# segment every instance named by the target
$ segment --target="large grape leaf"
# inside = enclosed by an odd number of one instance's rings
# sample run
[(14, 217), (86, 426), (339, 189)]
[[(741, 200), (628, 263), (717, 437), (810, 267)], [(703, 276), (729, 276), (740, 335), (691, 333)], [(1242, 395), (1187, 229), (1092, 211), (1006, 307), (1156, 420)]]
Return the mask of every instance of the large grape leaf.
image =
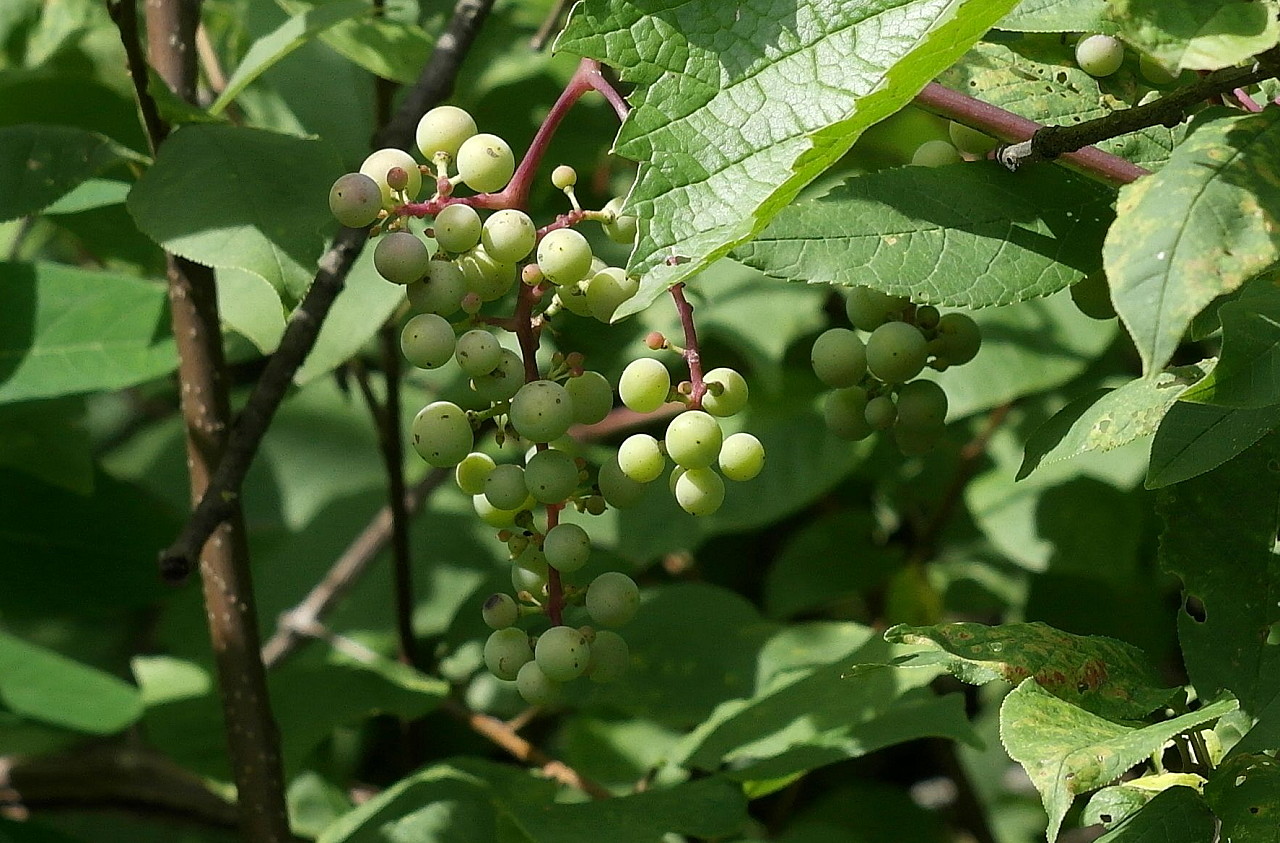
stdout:
[(995, 28), (1008, 31), (1029, 32), (1096, 32), (1105, 31), (1106, 0), (1022, 0), (1014, 10), (999, 21)]
[(765, 0), (728, 4), (713, 0), (587, 0), (577, 6), (557, 46), (616, 66), (623, 80), (638, 86), (614, 149), (642, 164), (627, 205), (640, 217), (640, 236), (629, 266), (644, 278), (639, 294), (620, 308), (617, 318), (642, 310), (671, 285), (688, 278), (756, 234), (808, 183), (845, 153), (863, 130), (904, 106), (928, 81), (953, 62), (1014, 5), (1014, 0), (892, 0), (821, 2), (814, 0)]
[(165, 289), (159, 284), (123, 275), (78, 269), (53, 263), (0, 263), (0, 403), (122, 388), (162, 375), (176, 367), (176, 351), (168, 331)]
[(1121, 38), (1172, 70), (1214, 70), (1239, 64), (1256, 54), (1275, 46), (1280, 39), (1280, 22), (1274, 0), (1114, 0), (1109, 7), (1110, 18), (1119, 26)]
[(1145, 653), (1130, 644), (1101, 636), (1077, 636), (1038, 622), (989, 626), (973, 623), (951, 623), (928, 627), (894, 626), (885, 632), (886, 641), (920, 645), (933, 648), (904, 662), (905, 666), (939, 664), (963, 681), (979, 685), (999, 678), (1016, 684), (1029, 676), (1052, 695), (1099, 716), (1115, 720), (1135, 720), (1168, 703), (1175, 689), (1163, 688)]
[(267, 279), (286, 299), (299, 299), (310, 281), (325, 244), (325, 231), (334, 228), (326, 200), (333, 178), (343, 167), (329, 147), (322, 142), (230, 125), (205, 124), (187, 126), (174, 133), (162, 147), (154, 166), (139, 181), (129, 196), (128, 209), (141, 230), (168, 251), (205, 265), (243, 269)]
[(1058, 698), (1029, 678), (1007, 695), (1000, 710), (1001, 738), (1010, 756), (1022, 765), (1041, 796), (1049, 816), (1048, 840), (1056, 840), (1063, 819), (1075, 795), (1104, 786), (1156, 752), (1173, 736), (1211, 721), (1237, 708), (1237, 702), (1229, 697), (1187, 714), (1149, 726), (1135, 728), (1114, 723)]
[(1152, 445), (1146, 481), (1147, 488), (1160, 488), (1185, 481), (1211, 471), (1249, 448), (1269, 432), (1280, 425), (1280, 405), (1251, 409), (1226, 408), (1179, 401), (1172, 405), (1161, 422)]
[(768, 274), (789, 280), (868, 286), (921, 303), (978, 308), (1041, 297), (1064, 288), (1101, 267), (1098, 253), (1112, 218), (1111, 191), (1058, 168), (1034, 168), (1014, 175), (994, 162), (973, 162), (939, 168), (909, 167), (887, 169), (850, 179), (823, 196), (785, 208), (756, 239), (736, 249), (735, 256)]
[(1273, 286), (1267, 283), (1260, 294), (1225, 303), (1219, 310), (1223, 336), (1221, 360), (1207, 377), (1183, 394), (1181, 399), (1233, 408), (1260, 408), (1280, 403), (1280, 292)]
[(1216, 829), (1216, 822), (1213, 814), (1199, 794), (1192, 787), (1176, 786), (1162, 791), (1123, 823), (1098, 839), (1096, 843), (1200, 843), (1213, 839)]
[(141, 160), (138, 156), (105, 136), (69, 126), (39, 125), (0, 126), (0, 222), (40, 211), (84, 182), (120, 162)]
[(1217, 296), (1233, 290), (1280, 260), (1280, 111), (1270, 110), (1246, 117), (1217, 120), (1202, 126), (1178, 146), (1163, 169), (1121, 189), (1116, 221), (1107, 235), (1103, 257), (1115, 307), (1139, 349), (1147, 376), (1154, 376), (1171, 358), (1193, 318)]
[(144, 712), (138, 690), (116, 677), (67, 658), (57, 653), (0, 631), (0, 703), (13, 712), (43, 723), (88, 734), (105, 735), (116, 733), (135, 722)]
[(1280, 838), (1280, 761), (1268, 755), (1257, 754), (1238, 756), (1227, 760), (1215, 773), (1205, 788), (1205, 798), (1221, 821), (1221, 839), (1233, 843), (1276, 843)]
[(1163, 493), (1158, 507), (1166, 523), (1159, 547), (1162, 566), (1182, 579), (1186, 595), (1201, 604), (1202, 610), (1178, 613), (1179, 636), (1188, 675), (1202, 698), (1226, 688), (1238, 698), (1243, 712), (1255, 717), (1280, 698), (1280, 644), (1267, 634), (1280, 620), (1280, 558), (1274, 550), (1279, 520), (1275, 503), (1280, 496), (1280, 473), (1276, 469), (1280, 451), (1280, 437), (1274, 434), (1213, 472), (1169, 488)]

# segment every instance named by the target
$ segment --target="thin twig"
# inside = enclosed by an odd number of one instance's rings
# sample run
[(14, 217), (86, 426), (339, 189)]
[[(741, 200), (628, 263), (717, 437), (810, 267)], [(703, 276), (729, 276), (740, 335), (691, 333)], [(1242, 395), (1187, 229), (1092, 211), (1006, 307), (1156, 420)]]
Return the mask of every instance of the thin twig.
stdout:
[(701, 408), (703, 398), (707, 389), (704, 379), (699, 344), (693, 317), (693, 308), (685, 296), (683, 290), (684, 285), (680, 282), (669, 289), (675, 303), (683, 329), (684, 339), (684, 347), (683, 356), (689, 368), (691, 388), (689, 407), (696, 409)]
[(146, 60), (143, 54), (137, 21), (136, 0), (112, 0), (108, 4), (109, 14), (119, 31), (132, 83), (137, 94), (138, 105), (143, 119), (146, 136), (152, 153), (168, 134), (169, 126), (160, 115), (158, 107), (148, 88), (149, 83)]
[(559, 0), (544, 20), (530, 40), (530, 45), (533, 50), (542, 51), (562, 28), (568, 11), (573, 4), (575, 0)]

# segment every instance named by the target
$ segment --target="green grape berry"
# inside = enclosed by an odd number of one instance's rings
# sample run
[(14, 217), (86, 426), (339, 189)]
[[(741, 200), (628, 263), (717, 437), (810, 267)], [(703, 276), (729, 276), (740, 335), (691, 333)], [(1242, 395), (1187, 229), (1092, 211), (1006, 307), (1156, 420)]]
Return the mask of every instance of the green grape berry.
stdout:
[(429, 465), (441, 468), (454, 466), (473, 450), (474, 436), (468, 416), (455, 404), (445, 401), (438, 401), (427, 405), (416, 416), (411, 425), (411, 440), (415, 449)]
[(726, 437), (721, 447), (718, 462), (722, 474), (728, 479), (740, 482), (748, 481), (759, 475), (765, 464), (765, 450), (759, 439), (750, 433), (738, 432)]
[(708, 386), (702, 400), (702, 406), (705, 411), (716, 417), (725, 418), (735, 415), (746, 407), (749, 399), (749, 389), (746, 381), (740, 373), (733, 369), (725, 367), (719, 367), (704, 374), (704, 383)]
[(591, 313), (586, 294), (586, 279), (582, 281), (560, 286), (556, 289), (555, 296), (567, 311), (581, 317), (590, 317)]
[(496, 529), (505, 529), (514, 526), (516, 516), (520, 510), (502, 510), (493, 506), (482, 493), (472, 496), (473, 509), (482, 522)]
[(914, 324), (923, 331), (932, 331), (936, 328), (940, 319), (940, 313), (937, 308), (931, 305), (920, 305), (915, 309), (914, 320)]
[(480, 241), (483, 226), (477, 211), (468, 205), (455, 203), (442, 208), (435, 216), (432, 227), (437, 244), (444, 251), (452, 253), (463, 253), (475, 247)]
[(957, 148), (947, 141), (934, 139), (926, 141), (918, 146), (914, 152), (911, 161), (913, 166), (939, 167), (961, 162), (962, 158)]
[(608, 324), (614, 313), (621, 304), (635, 295), (639, 287), (638, 278), (627, 274), (624, 269), (616, 267), (608, 267), (594, 275), (586, 282), (586, 293), (588, 308), (592, 317), (601, 322)]
[(429, 163), (440, 153), (456, 159), (459, 148), (464, 141), (476, 134), (477, 128), (474, 119), (466, 110), (452, 105), (443, 105), (431, 109), (424, 114), (417, 125), (415, 138), (418, 149)]
[(479, 377), (493, 371), (499, 365), (502, 355), (502, 347), (492, 333), (483, 329), (471, 329), (457, 338), (455, 356), (462, 371), (472, 377)]
[(661, 362), (652, 358), (638, 358), (627, 365), (619, 379), (618, 390), (620, 398), (627, 407), (639, 413), (648, 413), (656, 410), (666, 402), (670, 391), (671, 383), (669, 372)]
[(484, 482), (484, 496), (495, 508), (511, 511), (520, 509), (529, 494), (526, 486), (523, 467), (516, 465), (504, 464), (495, 466), (488, 474)]
[(543, 274), (551, 283), (562, 286), (576, 283), (586, 277), (591, 269), (592, 255), (589, 244), (584, 236), (572, 228), (559, 228), (547, 233), (537, 245), (536, 261)]
[(393, 207), (398, 203), (387, 180), (390, 170), (397, 167), (405, 171), (408, 181), (403, 193), (411, 200), (416, 198), (421, 188), (422, 179), (418, 165), (411, 155), (401, 149), (393, 148), (384, 148), (370, 154), (361, 165), (359, 172), (368, 176), (379, 186), (384, 207)]
[(414, 366), (425, 369), (436, 369), (442, 366), (452, 358), (455, 350), (456, 340), (452, 325), (445, 318), (433, 313), (423, 313), (415, 316), (406, 322), (401, 335), (401, 347), (404, 357)]
[(550, 679), (536, 661), (531, 661), (521, 666), (516, 677), (516, 687), (521, 698), (530, 705), (537, 706), (547, 706), (556, 704), (562, 698), (562, 691), (561, 684)]
[(455, 467), (455, 483), (462, 492), (468, 495), (483, 495), (485, 487), (485, 480), (495, 467), (495, 461), (486, 454), (479, 452), (472, 452), (465, 456)]
[(832, 433), (839, 438), (851, 441), (863, 440), (873, 432), (865, 417), (867, 398), (866, 392), (862, 387), (855, 386), (829, 392), (824, 399), (822, 409), (825, 424)]
[(417, 312), (434, 313), (443, 316), (449, 316), (459, 309), (462, 298), (467, 294), (466, 283), (461, 271), (455, 263), (442, 260), (432, 260), (428, 263), (425, 276), (407, 286), (407, 295), (410, 306)]
[(846, 299), (846, 315), (854, 327), (864, 331), (871, 332), (886, 322), (896, 318), (903, 312), (909, 302), (906, 298), (887, 294), (868, 287), (859, 285), (851, 288)]
[(485, 665), (491, 673), (500, 679), (515, 680), (521, 667), (532, 660), (534, 656), (527, 634), (514, 626), (496, 630), (486, 640), (483, 651)]
[(482, 609), (482, 614), (485, 624), (494, 630), (506, 629), (513, 626), (519, 618), (519, 608), (515, 601), (510, 595), (503, 593), (494, 593), (485, 600)]
[(383, 198), (379, 185), (374, 179), (363, 173), (347, 173), (336, 180), (330, 189), (329, 204), (332, 215), (343, 225), (354, 228), (362, 228), (376, 221), (382, 208)]
[(579, 469), (573, 457), (563, 451), (547, 448), (534, 454), (526, 463), (524, 477), (528, 492), (539, 502), (545, 504), (553, 504), (563, 502), (577, 489), (579, 481)]
[(826, 331), (816, 339), (811, 351), (811, 362), (814, 372), (823, 383), (834, 388), (850, 387), (860, 382), (867, 372), (867, 352), (864, 343), (854, 331), (843, 328), (833, 328)]
[(594, 639), (591, 643), (591, 654), (585, 673), (593, 682), (606, 683), (616, 681), (627, 673), (630, 663), (630, 649), (624, 638), (611, 630), (596, 630)]
[(601, 494), (607, 505), (620, 509), (636, 506), (646, 490), (646, 485), (633, 480), (622, 470), (615, 455), (602, 463), (597, 476), (597, 483)]
[(1116, 314), (1112, 301), (1106, 276), (1103, 271), (1096, 271), (1070, 287), (1070, 296), (1077, 309), (1090, 318), (1098, 320), (1106, 320), (1114, 318)]
[(573, 422), (573, 404), (568, 392), (560, 384), (547, 380), (537, 380), (523, 385), (512, 399), (509, 415), (510, 422), (521, 436), (533, 442), (545, 443), (557, 439), (565, 434)]
[(624, 626), (634, 617), (639, 607), (640, 599), (638, 586), (630, 577), (623, 573), (610, 571), (598, 575), (588, 587), (586, 595), (586, 607), (593, 623), (601, 626), (615, 628)]
[(583, 567), (589, 559), (591, 550), (591, 542), (585, 530), (577, 524), (569, 523), (561, 523), (549, 530), (544, 538), (543, 551), (549, 565), (564, 573), (571, 573)]
[(691, 468), (685, 470), (676, 481), (674, 492), (677, 503), (689, 514), (697, 516), (707, 516), (717, 511), (723, 503), (725, 492), (724, 482), (712, 468)]
[(499, 361), (492, 371), (472, 378), (472, 387), (481, 400), (491, 403), (511, 400), (524, 384), (523, 363), (519, 355), (505, 347), (501, 351)]
[(617, 462), (623, 473), (635, 482), (643, 484), (651, 482), (659, 477), (665, 468), (666, 462), (659, 442), (650, 434), (638, 433), (630, 436), (622, 442), (618, 449)]
[(923, 369), (928, 353), (927, 342), (921, 331), (912, 324), (901, 322), (889, 322), (874, 330), (866, 343), (866, 365), (871, 374), (888, 384), (902, 383), (916, 376)]
[(577, 179), (577, 172), (573, 167), (566, 165), (559, 165), (553, 169), (551, 176), (551, 180), (555, 188), (559, 190), (565, 190), (576, 185)]
[(504, 209), (495, 212), (484, 221), (481, 234), (481, 242), (488, 254), (500, 262), (513, 264), (522, 260), (532, 252), (536, 241), (536, 229), (530, 217), (522, 211), (513, 209)]
[(496, 135), (481, 133), (470, 137), (461, 143), (456, 156), (456, 167), (461, 180), (476, 193), (488, 193), (502, 190), (510, 180), (515, 170), (514, 154), (506, 141)]
[(1076, 60), (1080, 69), (1092, 76), (1099, 78), (1109, 76), (1118, 71), (1124, 60), (1124, 45), (1117, 39), (1109, 35), (1094, 34), (1081, 39), (1077, 44), (1075, 52)]
[(878, 430), (885, 430), (892, 427), (897, 418), (897, 408), (892, 398), (887, 395), (881, 395), (867, 400), (864, 414), (867, 424), (872, 428)]
[(511, 569), (512, 585), (517, 593), (524, 591), (534, 595), (542, 594), (548, 583), (548, 565), (544, 555), (534, 546), (529, 546), (513, 564)]
[(897, 409), (896, 429), (926, 430), (939, 429), (944, 425), (948, 404), (945, 391), (936, 382), (925, 380), (916, 380), (903, 385), (898, 392), (896, 405)]
[(401, 231), (387, 233), (380, 238), (375, 248), (373, 259), (375, 269), (383, 278), (396, 284), (407, 285), (424, 277), (428, 270), (431, 256), (425, 244), (417, 236), (408, 232)]
[(949, 135), (952, 143), (959, 151), (975, 156), (985, 156), (998, 145), (998, 140), (984, 133), (957, 122), (951, 122), (949, 126)]
[(469, 292), (474, 293), (482, 301), (494, 301), (506, 294), (515, 284), (517, 273), (515, 264), (502, 262), (490, 255), (483, 245), (478, 245), (461, 255), (457, 259)]
[(608, 201), (602, 210), (613, 215), (612, 222), (601, 223), (605, 233), (612, 241), (625, 245), (632, 245), (635, 241), (638, 226), (637, 217), (620, 214), (624, 199), (616, 197)]
[(578, 629), (567, 626), (554, 626), (539, 636), (534, 651), (535, 660), (549, 680), (556, 682), (566, 682), (578, 677), (585, 671), (590, 657), (590, 645), (585, 635)]
[(571, 398), (575, 423), (587, 425), (595, 424), (605, 419), (613, 408), (613, 392), (608, 380), (599, 372), (588, 370), (566, 381), (565, 387)]
[(939, 349), (937, 353), (950, 365), (960, 365), (968, 362), (976, 356), (981, 346), (981, 332), (976, 322), (964, 313), (953, 312), (941, 315), (936, 331), (937, 335), (934, 341)]
[(689, 410), (678, 415), (669, 423), (665, 433), (665, 443), (668, 454), (679, 465), (687, 469), (699, 469), (708, 467), (716, 460), (723, 442), (723, 435), (719, 424), (713, 416), (703, 411)]

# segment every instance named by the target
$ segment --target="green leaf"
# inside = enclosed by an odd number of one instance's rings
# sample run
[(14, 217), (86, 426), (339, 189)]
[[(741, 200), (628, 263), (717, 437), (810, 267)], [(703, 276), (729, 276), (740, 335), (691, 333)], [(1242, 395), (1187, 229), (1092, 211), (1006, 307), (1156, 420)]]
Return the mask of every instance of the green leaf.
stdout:
[(278, 345), (286, 326), (286, 314), (277, 291), (267, 281), (255, 274), (241, 269), (225, 268), (217, 271), (217, 285), (219, 314), (225, 326), (235, 330), (249, 340), (264, 355), (272, 353)]
[(87, 734), (106, 735), (117, 733), (137, 721), (144, 710), (137, 689), (114, 676), (79, 663), (50, 650), (31, 644), (0, 630), (0, 702), (15, 713), (39, 722)]
[(1182, 395), (1182, 400), (1235, 408), (1260, 408), (1280, 403), (1280, 292), (1270, 285), (1260, 294), (1225, 303), (1219, 310), (1223, 334), (1223, 343), (1219, 363), (1208, 376)]
[(164, 143), (155, 163), (131, 191), (127, 207), (141, 230), (168, 251), (207, 266), (241, 268), (267, 279), (285, 298), (299, 299), (310, 281), (325, 244), (325, 232), (334, 228), (326, 200), (333, 178), (343, 167), (325, 143), (230, 125), (202, 124), (183, 127)]
[(120, 162), (143, 160), (105, 136), (68, 126), (36, 125), (0, 126), (0, 222), (38, 212), (88, 180)]
[(1267, 755), (1258, 754), (1239, 756), (1229, 759), (1217, 769), (1205, 789), (1205, 798), (1221, 822), (1221, 838), (1232, 843), (1276, 843), (1280, 838), (1280, 761)]
[(849, 179), (826, 195), (785, 208), (757, 238), (736, 250), (735, 256), (770, 275), (788, 280), (868, 286), (921, 303), (978, 308), (1038, 298), (1062, 289), (1099, 268), (1098, 253), (1112, 219), (1110, 191), (1058, 168), (1039, 168), (1015, 175), (994, 162), (973, 162), (939, 168), (905, 167), (882, 170)]
[(1089, 33), (1105, 31), (1106, 0), (1022, 0), (1015, 9), (996, 24), (997, 29), (1009, 31), (1054, 33), (1061, 32), (1084, 32)]
[(1114, 389), (1099, 389), (1074, 400), (1037, 429), (1027, 440), (1024, 460), (1016, 478), (1021, 480), (1041, 465), (1052, 464), (1092, 451), (1105, 452), (1156, 433), (1161, 421), (1180, 396), (1210, 369), (1210, 361), (1199, 364), (1164, 371), (1154, 379), (1137, 379)]
[(1173, 787), (1159, 793), (1150, 802), (1121, 825), (1097, 839), (1097, 843), (1199, 843), (1214, 839), (1217, 828), (1215, 817), (1200, 795), (1192, 787)]
[(15, 468), (54, 486), (84, 495), (92, 492), (94, 475), (90, 436), (84, 425), (85, 408), (83, 400), (75, 397), (7, 404), (0, 404), (0, 466)]
[(124, 204), (131, 188), (129, 183), (114, 180), (100, 179), (88, 179), (43, 210), (45, 215), (73, 214), (105, 207)]
[(1144, 652), (1128, 643), (1099, 636), (1077, 636), (1037, 622), (989, 626), (973, 623), (952, 623), (926, 627), (894, 626), (885, 632), (886, 641), (937, 648), (904, 662), (904, 666), (940, 664), (962, 681), (980, 685), (999, 678), (1016, 684), (1029, 676), (1050, 694), (1096, 715), (1115, 720), (1136, 720), (1167, 704), (1177, 689), (1164, 688)]
[[(431, 52), (433, 40), (416, 20), (397, 20), (392, 17), (395, 7), (388, 7), (382, 16), (342, 21), (321, 33), (320, 38), (327, 46), (361, 67), (380, 77), (404, 84), (414, 84)], [(298, 0), (277, 0), (277, 5), (293, 15), (341, 4), (345, 0), (324, 0), (320, 3), (302, 2)]]
[(1280, 405), (1255, 409), (1241, 410), (1179, 401), (1171, 407), (1163, 420), (1152, 444), (1149, 468), (1145, 484), (1149, 488), (1163, 488), (1209, 472), (1251, 447), (1270, 431), (1280, 426)]
[(1116, 0), (1110, 4), (1109, 16), (1120, 28), (1120, 36), (1136, 48), (1146, 53), (1168, 68), (1176, 70), (1214, 70), (1236, 65), (1276, 45), (1280, 38), (1280, 24), (1275, 3), (1267, 0)]
[(123, 388), (155, 378), (172, 370), (177, 362), (173, 341), (168, 335), (167, 302), (164, 286), (132, 277), (48, 263), (0, 263), (0, 403)]
[(373, 8), (364, 0), (343, 0), (307, 10), (295, 15), (271, 33), (255, 41), (247, 51), (221, 93), (209, 107), (208, 112), (213, 115), (220, 115), (242, 90), (273, 66), (301, 46), (331, 27), (357, 16), (370, 14)]
[(1108, 784), (1157, 751), (1172, 737), (1213, 720), (1237, 708), (1235, 699), (1224, 699), (1187, 714), (1149, 726), (1138, 728), (1119, 725), (1058, 698), (1029, 678), (1006, 696), (1000, 711), (1001, 737), (1009, 756), (1022, 765), (1041, 796), (1049, 816), (1048, 840), (1056, 840), (1063, 819), (1075, 795), (1093, 790)]
[(628, 268), (644, 277), (639, 294), (620, 308), (618, 318), (644, 309), (668, 288), (696, 273), (755, 235), (813, 179), (841, 157), (865, 129), (901, 108), (933, 77), (957, 59), (1014, 5), (1014, 0), (885, 0), (879, 3), (766, 2), (750, 8), (711, 0), (662, 0), (642, 4), (629, 0), (589, 0), (577, 6), (556, 47), (602, 60), (617, 68), (622, 79), (637, 86), (614, 149), (620, 154), (642, 163), (627, 205), (640, 217), (640, 236)]
[[(1225, 688), (1239, 698), (1241, 711), (1255, 717), (1280, 696), (1280, 646), (1268, 641), (1267, 631), (1280, 621), (1280, 558), (1273, 549), (1280, 521), (1273, 503), (1280, 495), (1280, 437), (1273, 435), (1213, 472), (1169, 488), (1161, 495), (1159, 508), (1166, 525), (1160, 541), (1161, 567), (1181, 577), (1187, 599), (1194, 598), (1203, 607), (1193, 615), (1190, 610), (1178, 613), (1178, 629), (1188, 676), (1203, 699)], [(1242, 506), (1242, 502), (1259, 502), (1257, 506)]]
[(1280, 260), (1280, 246), (1276, 232), (1280, 222), (1280, 128), (1280, 115), (1275, 110), (1241, 118), (1223, 119), (1201, 126), (1178, 147), (1162, 170), (1121, 189), (1116, 221), (1107, 236), (1102, 253), (1115, 307), (1139, 349), (1147, 376), (1152, 377), (1169, 361), (1194, 317), (1215, 298), (1234, 289)]

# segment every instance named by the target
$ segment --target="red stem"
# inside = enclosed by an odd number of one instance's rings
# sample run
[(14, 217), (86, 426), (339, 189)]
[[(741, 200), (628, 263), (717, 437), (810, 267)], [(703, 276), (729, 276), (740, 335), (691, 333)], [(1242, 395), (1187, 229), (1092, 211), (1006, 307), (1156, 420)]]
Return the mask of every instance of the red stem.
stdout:
[(670, 288), (670, 292), (675, 302), (684, 333), (684, 351), (682, 355), (687, 362), (690, 374), (691, 391), (690, 396), (690, 408), (700, 409), (707, 388), (703, 378), (703, 372), (698, 339), (693, 318), (693, 307), (687, 300), (683, 292), (684, 283), (679, 283)]

